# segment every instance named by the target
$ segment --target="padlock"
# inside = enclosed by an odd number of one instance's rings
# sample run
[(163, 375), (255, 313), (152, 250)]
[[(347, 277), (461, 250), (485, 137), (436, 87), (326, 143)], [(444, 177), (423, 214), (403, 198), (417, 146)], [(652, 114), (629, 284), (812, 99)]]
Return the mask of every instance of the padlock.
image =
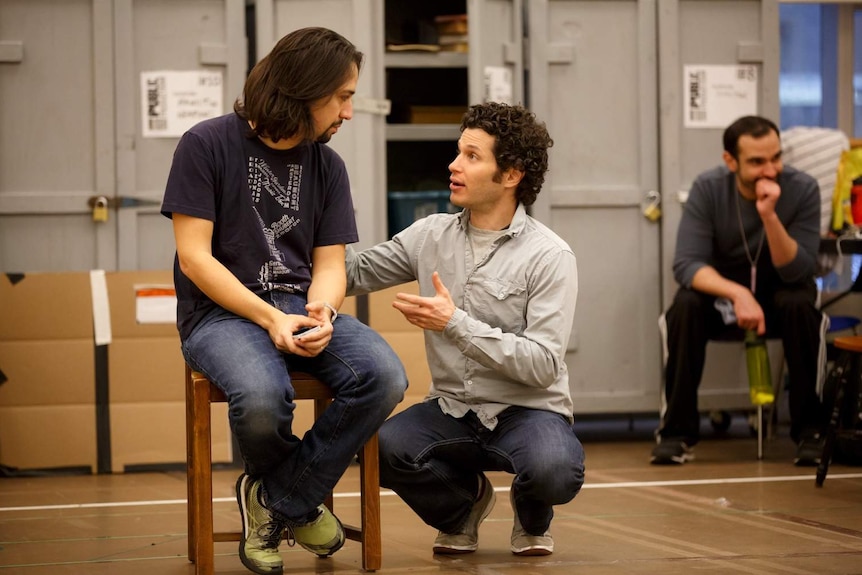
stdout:
[(106, 222), (108, 219), (108, 199), (103, 196), (96, 199), (93, 206), (93, 222)]
[(646, 200), (647, 204), (642, 211), (643, 215), (651, 222), (657, 222), (661, 216), (661, 210), (660, 206), (661, 198), (660, 194), (656, 190), (652, 190), (647, 193)]
[(646, 218), (652, 222), (655, 222), (659, 220), (661, 216), (661, 210), (657, 203), (651, 203), (644, 209), (643, 213)]

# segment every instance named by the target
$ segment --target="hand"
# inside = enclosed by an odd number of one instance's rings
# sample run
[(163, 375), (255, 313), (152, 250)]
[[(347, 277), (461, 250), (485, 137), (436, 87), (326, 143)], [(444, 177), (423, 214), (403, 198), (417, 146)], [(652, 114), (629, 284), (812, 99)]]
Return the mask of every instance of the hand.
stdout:
[(408, 322), (420, 328), (435, 331), (443, 331), (454, 313), (455, 305), (448, 290), (440, 279), (438, 272), (433, 272), (432, 281), (436, 291), (436, 295), (432, 297), (425, 297), (402, 293), (396, 294), (396, 299), (392, 305), (404, 315)]
[(756, 208), (761, 218), (770, 215), (774, 213), (776, 204), (781, 194), (781, 188), (775, 180), (763, 177), (757, 180), (755, 184)]
[[(323, 322), (312, 317), (293, 314), (280, 314), (278, 320), (271, 325), (268, 332), (275, 345), (280, 351), (306, 357), (313, 357), (319, 354), (328, 345), (333, 331), (332, 324), (327, 321)], [(294, 333), (304, 328), (313, 328), (319, 326), (319, 330), (299, 338), (294, 338)]]
[(748, 330), (754, 330), (757, 334), (762, 335), (766, 333), (765, 317), (761, 306), (756, 300), (751, 292), (746, 290), (743, 295), (737, 297), (733, 301), (737, 322), (740, 328)]
[(334, 330), (332, 322), (326, 321), (316, 325), (319, 329), (305, 333), (298, 337), (292, 337), (295, 349), (292, 353), (306, 357), (314, 357), (320, 354), (328, 345), (331, 340), (332, 334)]

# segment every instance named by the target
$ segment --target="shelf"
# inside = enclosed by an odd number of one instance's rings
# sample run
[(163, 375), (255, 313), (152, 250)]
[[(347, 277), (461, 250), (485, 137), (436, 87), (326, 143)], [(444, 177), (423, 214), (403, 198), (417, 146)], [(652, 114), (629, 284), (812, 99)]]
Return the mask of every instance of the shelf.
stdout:
[(384, 57), (384, 63), (387, 68), (465, 68), (468, 66), (468, 54), (459, 52), (438, 52), (434, 53), (416, 52), (387, 52)]
[(436, 141), (443, 141), (447, 140), (455, 142), (460, 136), (460, 124), (390, 124), (386, 126), (386, 137), (388, 141), (417, 141), (421, 140)]

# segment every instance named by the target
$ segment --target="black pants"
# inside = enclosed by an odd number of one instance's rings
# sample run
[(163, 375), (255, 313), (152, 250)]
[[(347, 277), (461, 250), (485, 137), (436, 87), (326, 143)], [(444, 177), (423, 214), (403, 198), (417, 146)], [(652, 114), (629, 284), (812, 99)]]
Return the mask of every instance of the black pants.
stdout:
[[(715, 297), (682, 287), (677, 293), (672, 305), (666, 313), (668, 358), (665, 375), (665, 397), (660, 434), (662, 438), (678, 438), (693, 446), (698, 441), (700, 421), (697, 404), (697, 393), (704, 367), (707, 341), (711, 339), (743, 339), (744, 333), (737, 325), (725, 326), (718, 311), (714, 307)], [(816, 388), (820, 347), (822, 313), (815, 307), (816, 289), (812, 282), (811, 286), (786, 287), (761, 295), (757, 299), (764, 311), (768, 337), (781, 337), (789, 374), (789, 399), (791, 423), (791, 437), (798, 442), (801, 437), (820, 431), (825, 418)]]

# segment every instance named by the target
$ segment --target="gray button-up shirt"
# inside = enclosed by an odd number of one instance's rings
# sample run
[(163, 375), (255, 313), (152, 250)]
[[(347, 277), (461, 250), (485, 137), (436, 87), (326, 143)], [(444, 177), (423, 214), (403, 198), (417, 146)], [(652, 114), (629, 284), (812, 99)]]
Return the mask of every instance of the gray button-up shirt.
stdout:
[(573, 410), (565, 355), (573, 323), (578, 287), (576, 259), (570, 247), (550, 229), (528, 215), (520, 204), (508, 229), (492, 246), (487, 255), (469, 270), (467, 262), (473, 262), (468, 234), (469, 210), (456, 214), (434, 214), (418, 221), (388, 241), (358, 253), (348, 248), (347, 262), (348, 294), (355, 295), (417, 280), (423, 297), (436, 294), (431, 277), (436, 270), (457, 307), (443, 332), (425, 330), (425, 346), (432, 380), (427, 400), (439, 398), (443, 411), (459, 418), (472, 409), (486, 427), (493, 429), (498, 414), (511, 405), (558, 412), (573, 421)]

